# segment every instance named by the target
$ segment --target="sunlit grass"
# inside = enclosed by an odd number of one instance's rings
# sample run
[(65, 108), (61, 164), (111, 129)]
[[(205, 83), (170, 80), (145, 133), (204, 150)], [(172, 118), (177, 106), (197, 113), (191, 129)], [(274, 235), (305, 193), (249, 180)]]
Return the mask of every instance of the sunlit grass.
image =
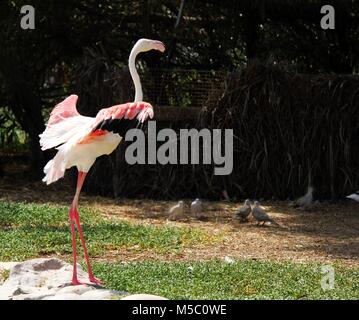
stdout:
[(136, 262), (124, 264), (95, 264), (95, 274), (105, 281), (106, 286), (112, 289), (134, 293), (144, 293), (161, 295), (171, 299), (359, 299), (359, 269), (350, 270), (339, 267), (335, 269), (335, 278), (333, 290), (323, 290), (321, 286), (322, 275), (320, 265), (292, 263), (278, 263), (274, 262), (245, 260), (230, 264), (216, 260), (204, 262), (162, 262), (158, 261), (150, 262)]
[[(59, 255), (71, 254), (71, 234), (68, 219), (68, 208), (63, 206), (30, 204), (19, 204), (0, 202), (0, 260), (7, 261), (16, 261), (54, 254)], [(149, 226), (132, 224), (124, 221), (104, 220), (99, 213), (90, 208), (81, 208), (81, 221), (91, 257), (102, 256), (109, 250), (124, 248), (130, 248), (134, 250), (151, 250), (157, 253), (180, 253), (184, 247), (208, 242), (211, 238), (202, 231), (188, 228), (161, 226)]]

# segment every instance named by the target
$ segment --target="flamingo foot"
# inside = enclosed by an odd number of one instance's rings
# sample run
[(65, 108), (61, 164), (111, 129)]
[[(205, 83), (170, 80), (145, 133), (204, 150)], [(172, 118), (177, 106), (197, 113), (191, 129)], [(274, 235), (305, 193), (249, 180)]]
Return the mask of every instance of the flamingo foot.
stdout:
[(92, 275), (92, 277), (90, 274), (89, 279), (89, 281), (98, 285), (102, 285), (103, 284), (102, 281), (96, 278)]
[(74, 277), (71, 282), (72, 285), (75, 286), (79, 285), (83, 285), (86, 283), (81, 282), (76, 278), (78, 277)]

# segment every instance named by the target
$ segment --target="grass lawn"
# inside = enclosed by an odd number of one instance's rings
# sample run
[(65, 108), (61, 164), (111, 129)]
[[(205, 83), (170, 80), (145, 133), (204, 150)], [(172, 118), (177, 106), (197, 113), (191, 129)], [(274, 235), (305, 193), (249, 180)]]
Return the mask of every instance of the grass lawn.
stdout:
[[(0, 202), (0, 261), (19, 261), (40, 256), (57, 255), (67, 255), (72, 253), (71, 240), (71, 233), (68, 218), (68, 208), (63, 206), (28, 204), (19, 204)], [(134, 251), (149, 250), (160, 253), (179, 253), (183, 247), (195, 244), (210, 242), (212, 237), (194, 229), (163, 226), (159, 227), (132, 224), (124, 221), (108, 220), (103, 219), (98, 213), (89, 208), (81, 208), (80, 217), (89, 251), (92, 257), (99, 257), (116, 248), (129, 248)]]
[[(110, 263), (102, 263), (95, 257), (106, 257), (107, 252), (120, 248), (141, 251), (147, 250), (160, 253), (171, 253), (180, 254), (183, 249), (199, 244), (215, 245), (219, 240), (203, 231), (193, 228), (163, 225), (157, 226), (130, 223), (122, 220), (105, 218), (90, 208), (82, 208), (80, 213), (91, 257), (95, 258), (94, 269), (97, 276), (110, 288), (133, 293), (141, 292), (163, 295), (172, 299), (359, 299), (359, 269), (335, 266), (335, 285), (333, 290), (324, 291), (320, 284), (322, 275), (319, 264), (306, 264), (249, 260), (242, 260), (229, 264), (219, 260), (201, 261), (182, 261), (170, 262), (145, 260), (145, 261), (125, 263), (114, 262)], [(68, 220), (68, 208), (63, 206), (0, 202), (0, 261), (16, 261), (45, 256), (58, 256), (68, 258), (71, 253), (71, 235)]]
[(308, 265), (289, 263), (280, 263), (265, 261), (242, 260), (232, 264), (217, 260), (202, 262), (140, 262), (121, 264), (96, 264), (94, 269), (96, 273), (105, 283), (109, 288), (135, 293), (148, 293), (161, 295), (173, 299), (359, 299), (359, 270), (347, 270), (339, 267), (335, 268), (335, 278), (334, 289), (324, 291), (321, 287), (322, 272), (319, 265)]

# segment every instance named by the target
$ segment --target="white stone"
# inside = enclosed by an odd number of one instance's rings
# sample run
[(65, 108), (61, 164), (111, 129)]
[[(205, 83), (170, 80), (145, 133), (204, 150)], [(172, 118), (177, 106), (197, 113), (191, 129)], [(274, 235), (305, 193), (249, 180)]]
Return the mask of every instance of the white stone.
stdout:
[[(72, 271), (72, 265), (58, 259), (53, 258), (47, 259), (41, 258), (14, 264), (11, 266), (9, 277), (0, 288), (0, 300), (22, 300), (56, 299), (64, 300), (71, 299), (86, 299), (87, 296), (90, 299), (102, 299), (114, 295), (114, 293), (94, 285), (89, 282), (87, 275), (78, 264), (78, 277), (79, 281), (84, 283), (84, 285), (74, 286), (71, 285)], [(82, 297), (83, 293), (94, 292)], [(122, 293), (116, 293), (117, 295)]]
[(56, 290), (52, 289), (48, 290), (47, 288), (44, 288), (29, 294), (22, 294), (17, 296), (13, 296), (12, 299), (13, 300), (41, 300), (45, 298), (46, 297), (52, 296), (56, 294)]
[(19, 263), (17, 262), (0, 262), (0, 270), (10, 270), (11, 268), (17, 264)]
[[(109, 290), (89, 282), (87, 273), (83, 271), (80, 265), (78, 265), (78, 280), (84, 284), (76, 286), (71, 285), (72, 271), (72, 265), (58, 259), (53, 258), (47, 259), (42, 258), (30, 260), (20, 263), (7, 264), (6, 267), (10, 268), (9, 277), (0, 288), (0, 300), (95, 300), (118, 299), (127, 294), (126, 292), (122, 292)], [(168, 300), (162, 297), (144, 294), (137, 294), (122, 298), (126, 300)]]
[(0, 287), (0, 300), (8, 300), (13, 296), (14, 296), (31, 293), (29, 291), (25, 290), (19, 286), (16, 285), (14, 286), (7, 284), (5, 284)]
[(65, 294), (72, 293), (81, 295), (88, 291), (94, 290), (96, 289), (92, 286), (84, 285), (78, 285), (76, 286), (69, 286), (61, 288), (57, 291), (57, 294)]
[(82, 293), (82, 298), (88, 300), (101, 300), (108, 299), (113, 296), (117, 294), (117, 295), (120, 294), (109, 290), (103, 289), (98, 289), (96, 290), (88, 291), (83, 294)]
[(82, 299), (81, 295), (68, 293), (66, 294), (60, 294), (52, 296), (49, 296), (42, 299), (44, 300), (82, 300)]

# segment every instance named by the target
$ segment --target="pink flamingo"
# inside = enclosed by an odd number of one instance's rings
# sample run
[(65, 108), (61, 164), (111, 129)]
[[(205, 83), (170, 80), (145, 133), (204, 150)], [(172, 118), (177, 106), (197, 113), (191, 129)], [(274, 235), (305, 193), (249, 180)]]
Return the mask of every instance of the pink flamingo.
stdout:
[(40, 136), (40, 144), (43, 150), (56, 147), (58, 151), (54, 158), (47, 163), (44, 169), (45, 176), (43, 181), (49, 184), (54, 182), (63, 177), (66, 169), (76, 166), (78, 170), (78, 176), (76, 192), (69, 211), (69, 216), (72, 235), (73, 263), (73, 270), (72, 285), (81, 284), (77, 276), (75, 223), (77, 227), (83, 248), (90, 282), (100, 285), (101, 281), (94, 277), (89, 260), (82, 229), (80, 223), (78, 211), (78, 199), (87, 173), (98, 157), (105, 154), (110, 154), (118, 146), (129, 127), (133, 127), (153, 118), (153, 108), (149, 103), (143, 102), (143, 94), (140, 79), (135, 66), (136, 56), (141, 52), (149, 51), (153, 49), (164, 53), (165, 48), (162, 42), (148, 39), (139, 39), (132, 50), (129, 59), (129, 68), (135, 87), (135, 98), (134, 102), (114, 106), (100, 110), (95, 118), (80, 115), (76, 108), (78, 98), (75, 94), (70, 96), (56, 106), (51, 113), (46, 129)]

